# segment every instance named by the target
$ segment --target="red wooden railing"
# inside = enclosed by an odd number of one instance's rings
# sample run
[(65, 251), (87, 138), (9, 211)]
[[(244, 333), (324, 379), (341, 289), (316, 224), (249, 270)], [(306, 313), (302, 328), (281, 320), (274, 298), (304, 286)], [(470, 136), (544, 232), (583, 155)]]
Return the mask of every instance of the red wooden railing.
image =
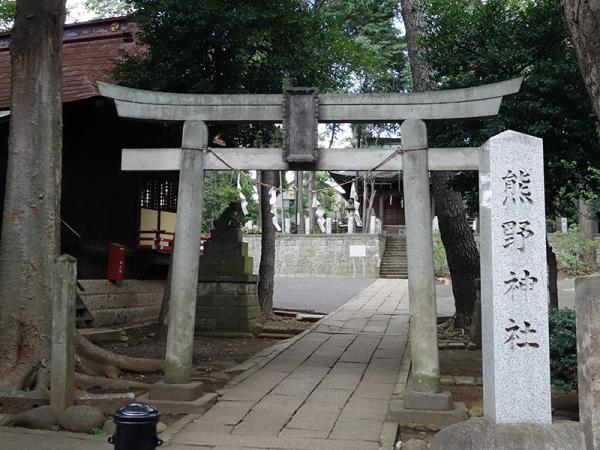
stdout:
[[(175, 234), (175, 233), (164, 230), (158, 230), (155, 229), (151, 230), (139, 230), (139, 241), (138, 248), (146, 250), (152, 250), (168, 252), (172, 251), (172, 246)], [(209, 236), (201, 236), (200, 254), (202, 255), (204, 250), (204, 242), (209, 239)], [(167, 235), (164, 238), (163, 235)], [(150, 234), (151, 236), (146, 236)]]

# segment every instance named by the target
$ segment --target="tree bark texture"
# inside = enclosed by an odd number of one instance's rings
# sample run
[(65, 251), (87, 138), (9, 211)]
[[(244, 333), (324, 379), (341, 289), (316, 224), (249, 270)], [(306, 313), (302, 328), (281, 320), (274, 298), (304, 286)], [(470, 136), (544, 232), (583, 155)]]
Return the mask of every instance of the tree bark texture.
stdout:
[(449, 184), (452, 172), (432, 172), (432, 190), (435, 202), (435, 207), (439, 225), (441, 238), (445, 248), (449, 268), (452, 280), (452, 287), (455, 300), (456, 315), (454, 323), (455, 327), (467, 328), (470, 323), (473, 313), (479, 288), (480, 268), (480, 255), (474, 239), (473, 232), (467, 219), (466, 211), (461, 194), (453, 189)]
[[(579, 201), (578, 220), (579, 230), (586, 241), (593, 241), (595, 238), (594, 222), (593, 221), (595, 215), (590, 201), (584, 198), (580, 198)], [(583, 259), (586, 265), (591, 268), (596, 265), (596, 248), (594, 247), (583, 254)]]
[(423, 48), (419, 45), (419, 40), (424, 30), (425, 20), (425, 1), (421, 0), (400, 0), (401, 12), (406, 32), (407, 46), (411, 71), (413, 87), (413, 91), (424, 91), (432, 89), (433, 83), (432, 71), (426, 62), (423, 53)]
[[(478, 282), (480, 274), (479, 253), (470, 227), (467, 218), (466, 211), (461, 194), (455, 191), (449, 184), (453, 172), (431, 172), (432, 188), (442, 241), (446, 250), (448, 265), (452, 280), (452, 285), (456, 308), (455, 327), (467, 328), (471, 320), (479, 286)], [(402, 15), (406, 31), (408, 50), (414, 90), (419, 91), (431, 89), (433, 85), (432, 70), (425, 61), (422, 48), (419, 43), (420, 36), (423, 32), (425, 20), (425, 2), (421, 0), (401, 0)]]
[(262, 221), (261, 248), (261, 257), (259, 269), (259, 286), (258, 284), (259, 301), (264, 318), (268, 319), (273, 315), (273, 299), (275, 264), (275, 244), (276, 230), (272, 220), (273, 216), (271, 213), (269, 201), (270, 195), (269, 188), (265, 186), (277, 186), (278, 178), (278, 171), (261, 171), (261, 177), (263, 185), (260, 194), (260, 205)]
[(0, 327), (2, 334), (0, 341), (0, 387), (7, 389), (21, 389), (34, 380), (36, 369), (47, 360), (49, 353), (55, 258), (59, 255), (61, 162), (62, 156), (62, 104), (61, 97), (63, 29), (65, 17), (65, 0), (19, 0), (11, 40), (11, 116), (9, 132), (9, 149), (0, 252)]
[[(114, 368), (118, 369), (116, 373), (121, 370), (140, 373), (152, 373), (161, 371), (165, 362), (161, 359), (150, 359), (134, 357), (113, 353), (94, 344), (77, 332), (76, 341), (77, 353), (82, 360), (88, 363), (99, 365), (101, 368), (101, 374), (111, 377), (110, 373), (104, 372), (109, 368)], [(96, 373), (88, 373), (88, 375), (99, 375)]]
[(297, 222), (297, 234), (304, 234), (304, 230), (305, 226), (304, 221), (303, 194), (304, 175), (304, 171), (297, 171), (296, 174), (297, 201), (297, 214), (296, 218)]
[(558, 289), (557, 285), (558, 277), (558, 270), (556, 254), (554, 252), (552, 248), (549, 244), (547, 237), (546, 240), (546, 245), (548, 273), (548, 282), (549, 300), (549, 304), (551, 308), (558, 308)]
[(315, 175), (314, 171), (309, 172), (308, 189), (308, 208), (309, 226), (309, 230), (305, 230), (312, 234), (315, 232), (315, 209), (313, 206), (313, 201), (316, 195), (315, 190)]
[(561, 4), (566, 22), (571, 35), (576, 52), (581, 72), (596, 114), (600, 120), (600, 0), (561, 0)]

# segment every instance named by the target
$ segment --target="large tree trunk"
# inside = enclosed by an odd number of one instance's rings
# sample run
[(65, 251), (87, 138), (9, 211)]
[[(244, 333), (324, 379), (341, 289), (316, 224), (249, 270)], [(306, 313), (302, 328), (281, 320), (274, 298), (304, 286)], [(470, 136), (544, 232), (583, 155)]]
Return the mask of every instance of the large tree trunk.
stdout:
[[(461, 194), (455, 191), (449, 184), (451, 177), (451, 172), (432, 172), (432, 188), (442, 241), (446, 251), (449, 270), (451, 275), (456, 310), (455, 327), (467, 328), (471, 320), (478, 287), (477, 282), (479, 278), (479, 253), (474, 240), (473, 234), (469, 226)], [(427, 64), (423, 56), (423, 50), (418, 43), (423, 30), (425, 15), (423, 0), (401, 0), (402, 15), (406, 31), (408, 50), (414, 91), (420, 91), (431, 89), (433, 85), (432, 70)]]
[[(584, 198), (580, 198), (579, 201), (578, 220), (579, 230), (586, 241), (591, 241), (595, 240), (594, 220), (593, 220), (595, 215), (590, 201)], [(594, 268), (596, 264), (596, 248), (594, 247), (582, 255), (586, 266), (590, 268)]]
[(273, 296), (274, 284), (275, 262), (275, 244), (276, 230), (272, 220), (273, 216), (271, 213), (269, 201), (270, 195), (269, 189), (264, 185), (271, 186), (276, 186), (278, 179), (278, 172), (274, 171), (262, 171), (262, 188), (260, 192), (260, 205), (262, 217), (261, 252), (261, 257), (259, 269), (259, 283), (258, 287), (259, 295), (259, 301), (264, 318), (269, 319), (273, 313)]
[(570, 32), (577, 56), (581, 72), (596, 114), (600, 119), (600, 35), (599, 31), (600, 25), (600, 0), (560, 0), (568, 28)]
[(309, 171), (308, 190), (308, 208), (309, 226), (309, 230), (305, 230), (312, 234), (315, 232), (315, 208), (313, 207), (313, 203), (315, 196), (315, 175), (314, 171)]
[(297, 171), (296, 174), (297, 201), (297, 212), (296, 216), (297, 224), (297, 234), (304, 234), (305, 230), (303, 200), (304, 171)]
[(451, 172), (432, 172), (432, 188), (438, 220), (441, 238), (445, 248), (449, 268), (452, 280), (452, 284), (456, 313), (454, 323), (455, 327), (468, 329), (473, 313), (479, 288), (480, 266), (479, 252), (474, 239), (472, 230), (467, 219), (466, 210), (460, 193), (454, 190), (449, 184), (451, 177)]
[(556, 254), (554, 252), (548, 241), (548, 238), (546, 238), (547, 265), (548, 267), (548, 280), (549, 302), (549, 306), (552, 308), (559, 308), (558, 297), (558, 288), (557, 284), (558, 278), (558, 271)]
[(433, 85), (432, 71), (426, 62), (423, 54), (423, 50), (419, 43), (420, 37), (424, 31), (425, 17), (425, 0), (400, 0), (401, 12), (406, 32), (407, 47), (409, 56), (413, 86), (414, 91), (424, 91), (432, 89)]
[(0, 387), (7, 389), (21, 389), (35, 381), (36, 369), (48, 360), (53, 296), (54, 263), (59, 253), (61, 160), (62, 156), (62, 107), (61, 96), (62, 62), (62, 42), (65, 13), (65, 0), (19, 0), (11, 40), (12, 73), (11, 116), (9, 134), (9, 149), (0, 252), (0, 327), (2, 334), (0, 341)]

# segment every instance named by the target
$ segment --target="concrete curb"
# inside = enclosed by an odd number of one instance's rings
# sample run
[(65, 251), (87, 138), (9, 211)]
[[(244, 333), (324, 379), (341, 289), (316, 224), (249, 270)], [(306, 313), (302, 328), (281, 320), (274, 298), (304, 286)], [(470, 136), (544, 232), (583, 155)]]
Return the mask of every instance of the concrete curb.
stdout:
[(186, 426), (190, 423), (201, 417), (202, 414), (188, 414), (178, 420), (167, 428), (167, 429), (158, 435), (165, 443), (167, 443), (178, 433)]
[(399, 425), (394, 422), (390, 422), (387, 421), (383, 423), (379, 441), (379, 450), (394, 450), (396, 442), (397, 442), (399, 433)]
[(445, 375), (441, 377), (441, 383), (445, 385), (471, 386), (483, 386), (483, 377), (461, 376), (455, 376)]

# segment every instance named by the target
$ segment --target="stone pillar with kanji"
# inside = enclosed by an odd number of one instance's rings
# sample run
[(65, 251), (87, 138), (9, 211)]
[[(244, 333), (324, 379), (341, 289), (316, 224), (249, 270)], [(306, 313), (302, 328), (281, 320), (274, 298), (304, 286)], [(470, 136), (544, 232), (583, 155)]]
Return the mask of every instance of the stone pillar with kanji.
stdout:
[(484, 416), (498, 424), (515, 423), (551, 424), (551, 420), (546, 245), (543, 152), (542, 139), (508, 130), (490, 139), (481, 147), (480, 154), (481, 291), (484, 392)]

